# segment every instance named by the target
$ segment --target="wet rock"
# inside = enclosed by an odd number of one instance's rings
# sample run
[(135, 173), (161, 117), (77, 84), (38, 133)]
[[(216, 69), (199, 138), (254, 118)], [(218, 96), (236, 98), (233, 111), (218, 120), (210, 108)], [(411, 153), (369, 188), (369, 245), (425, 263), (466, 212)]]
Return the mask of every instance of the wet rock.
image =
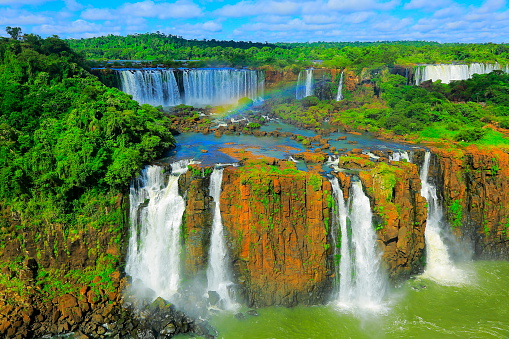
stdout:
[(215, 306), (219, 304), (220, 298), (219, 294), (215, 291), (208, 291), (208, 297), (209, 303), (211, 306)]
[(241, 320), (245, 319), (245, 315), (243, 313), (239, 312), (240, 313), (236, 313), (235, 316), (236, 319)]
[(256, 310), (252, 309), (253, 310), (248, 310), (246, 313), (251, 316), (259, 316), (258, 312)]

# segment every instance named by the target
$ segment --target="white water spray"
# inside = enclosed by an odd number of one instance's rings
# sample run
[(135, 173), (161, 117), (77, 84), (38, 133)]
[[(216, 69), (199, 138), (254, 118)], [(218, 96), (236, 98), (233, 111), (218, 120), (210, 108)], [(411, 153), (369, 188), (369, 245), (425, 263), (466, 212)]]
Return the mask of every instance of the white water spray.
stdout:
[(149, 166), (144, 169), (141, 174), (132, 184), (130, 190), (130, 209), (131, 229), (126, 268), (126, 273), (131, 276), (135, 283), (138, 279), (144, 287), (149, 288), (155, 292), (155, 297), (161, 297), (168, 300), (177, 292), (179, 286), (180, 272), (181, 239), (180, 237), (182, 217), (185, 209), (185, 201), (178, 193), (178, 180), (181, 174), (186, 172), (189, 161), (179, 161), (171, 165), (172, 169), (171, 175), (167, 175), (161, 166)]
[[(383, 300), (387, 287), (387, 278), (381, 266), (381, 252), (378, 247), (376, 233), (372, 224), (372, 214), (369, 199), (364, 193), (360, 182), (353, 182), (351, 190), (351, 196), (349, 200), (350, 211), (348, 212), (337, 179), (331, 181), (338, 208), (337, 217), (341, 233), (341, 242), (339, 271), (340, 277), (338, 299), (338, 305), (345, 309), (363, 309), (380, 310), (383, 306)], [(350, 223), (351, 236), (348, 231), (348, 219)]]
[[(307, 69), (304, 71), (300, 71), (298, 76), (296, 92), (296, 99), (300, 100), (301, 99), (308, 96), (312, 96), (313, 94), (313, 69), (311, 68), (312, 69)], [(303, 74), (305, 74), (304, 78)]]
[(215, 204), (209, 255), (209, 260), (207, 272), (208, 291), (216, 291), (220, 298), (222, 304), (222, 308), (226, 310), (235, 310), (237, 306), (230, 296), (230, 288), (233, 284), (229, 264), (229, 259), (221, 216), (220, 205), (220, 201), (221, 187), (223, 175), (223, 168), (215, 168), (210, 178), (210, 187), (209, 185), (210, 194), (213, 198)]
[(426, 253), (427, 260), (425, 272), (421, 276), (445, 285), (462, 283), (465, 279), (465, 273), (454, 266), (450, 258), (447, 246), (443, 239), (442, 235), (443, 231), (444, 219), (442, 206), (440, 205), (435, 186), (428, 182), (428, 177), (431, 152), (426, 152), (424, 163), (421, 170), (420, 176), (422, 188), (421, 189), (421, 195), (428, 201), (428, 213), (425, 233)]
[(344, 99), (343, 94), (343, 81), (344, 74), (342, 70), (340, 77), (338, 88), (337, 96), (336, 97), (336, 101), (339, 101)]

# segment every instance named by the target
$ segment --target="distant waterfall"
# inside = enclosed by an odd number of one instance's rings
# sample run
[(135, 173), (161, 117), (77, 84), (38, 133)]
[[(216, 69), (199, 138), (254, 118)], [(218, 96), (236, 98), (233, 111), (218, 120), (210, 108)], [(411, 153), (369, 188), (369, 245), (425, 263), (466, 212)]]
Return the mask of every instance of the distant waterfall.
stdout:
[(229, 265), (227, 248), (222, 221), (220, 207), (220, 201), (221, 187), (223, 175), (223, 168), (215, 168), (210, 178), (210, 183), (209, 190), (215, 204), (209, 255), (209, 260), (207, 272), (208, 291), (216, 291), (218, 294), (222, 303), (222, 308), (229, 310), (233, 310), (236, 306), (229, 293), (229, 288), (233, 284)]
[(392, 161), (402, 161), (404, 160), (410, 163), (411, 161), (409, 155), (407, 151), (402, 151), (404, 152), (394, 152), (390, 155), (389, 156), (389, 160)]
[(336, 101), (339, 101), (344, 99), (343, 94), (343, 81), (344, 73), (342, 70), (340, 77), (338, 88), (337, 96), (336, 97)]
[(126, 268), (126, 273), (132, 277), (133, 281), (139, 280), (144, 286), (154, 291), (156, 295), (168, 299), (175, 294), (179, 286), (180, 275), (181, 229), (182, 218), (185, 208), (185, 201), (178, 193), (178, 180), (181, 174), (186, 173), (188, 162), (182, 161), (171, 164), (172, 172), (168, 175), (161, 166), (149, 166), (144, 169), (139, 177), (133, 181), (130, 190), (130, 214), (131, 226)]
[(314, 95), (313, 90), (313, 69), (311, 68), (312, 69), (307, 69), (304, 71), (300, 71), (298, 76), (296, 92), (296, 99), (300, 100), (304, 98), (305, 97)]
[(181, 97), (174, 72), (173, 70), (125, 70), (119, 72), (121, 82), (121, 86), (120, 90), (133, 96), (133, 99), (141, 104), (149, 104), (155, 106), (175, 106), (183, 103)]
[(377, 245), (377, 237), (372, 222), (372, 214), (369, 199), (364, 193), (360, 182), (353, 182), (351, 189), (351, 194), (348, 204), (350, 208), (348, 213), (337, 180), (332, 179), (331, 183), (338, 208), (336, 212), (341, 234), (341, 241), (339, 270), (340, 277), (338, 299), (338, 304), (342, 307), (350, 308), (373, 309), (380, 309), (387, 287), (387, 278), (383, 271), (381, 264), (381, 253)]
[[(133, 99), (141, 103), (147, 103), (153, 105), (172, 106), (183, 104), (195, 106), (216, 105), (235, 104), (241, 98), (246, 97), (255, 100), (262, 96), (264, 91), (264, 79), (263, 72), (259, 71), (230, 69), (151, 69), (143, 70), (118, 70), (121, 84), (120, 89), (129, 94), (133, 95)], [(178, 85), (177, 78), (181, 78), (182, 86)]]
[(454, 266), (450, 258), (447, 246), (444, 241), (442, 234), (444, 231), (442, 228), (445, 223), (442, 206), (440, 205), (435, 186), (428, 181), (428, 176), (430, 160), (430, 152), (426, 152), (424, 163), (422, 167), (420, 175), (421, 183), (421, 195), (428, 201), (428, 214), (425, 233), (426, 255), (427, 260), (425, 271), (422, 276), (444, 284), (458, 283), (463, 281), (463, 273)]
[(415, 74), (415, 84), (419, 85), (423, 82), (429, 80), (435, 81), (440, 80), (444, 83), (449, 83), (454, 80), (463, 80), (470, 79), (475, 74), (486, 74), (491, 72), (494, 70), (502, 70), (507, 73), (509, 70), (509, 65), (502, 66), (497, 63), (493, 64), (471, 63), (472, 64), (456, 65), (448, 64), (426, 65), (417, 66)]

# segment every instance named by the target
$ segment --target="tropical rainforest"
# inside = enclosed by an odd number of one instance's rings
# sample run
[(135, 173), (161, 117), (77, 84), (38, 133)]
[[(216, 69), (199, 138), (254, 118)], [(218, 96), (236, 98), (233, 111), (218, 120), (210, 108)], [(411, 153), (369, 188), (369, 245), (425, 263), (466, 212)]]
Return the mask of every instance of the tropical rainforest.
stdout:
[[(55, 36), (43, 38), (33, 34), (24, 34), (9, 27), (11, 38), (0, 38), (0, 245), (5, 261), (0, 262), (0, 307), (44, 310), (45, 303), (66, 305), (59, 299), (69, 294), (81, 295), (79, 303), (111, 305), (119, 300), (113, 293), (119, 290), (119, 276), (114, 274), (122, 265), (128, 224), (126, 196), (131, 181), (145, 164), (155, 161), (176, 144), (171, 129), (175, 111), (188, 120), (200, 120), (198, 110), (183, 105), (167, 113), (160, 107), (139, 104), (129, 95), (104, 84), (91, 72), (91, 67), (140, 66), (147, 64), (171, 66), (227, 66), (297, 74), (303, 68), (312, 66), (351, 72), (359, 81), (353, 90), (345, 91), (342, 101), (312, 96), (298, 101), (292, 97), (269, 97), (259, 108), (289, 122), (317, 129), (326, 121), (335, 126), (366, 131), (385, 137), (416, 142), (441, 141), (453, 142), (459, 147), (472, 143), (502, 147), (509, 145), (506, 135), (509, 128), (509, 74), (497, 71), (448, 84), (427, 81), (418, 86), (408, 85), (406, 77), (390, 73), (391, 66), (425, 63), (479, 62), (509, 64), (509, 46), (502, 44), (443, 44), (422, 41), (279, 44), (207, 40), (188, 40), (159, 32), (125, 36), (112, 36), (64, 41)], [(75, 328), (71, 327), (31, 329), (26, 328), (17, 334), (28, 336), (46, 333), (62, 333)], [(70, 325), (63, 309), (56, 319)], [(91, 261), (73, 262), (79, 253)], [(21, 319), (25, 313), (11, 312), (12, 319)], [(260, 128), (259, 122), (252, 122), (248, 129)], [(37, 314), (31, 312), (28, 318), (33, 323)], [(76, 252), (79, 243), (84, 252)], [(31, 275), (27, 280), (27, 266)], [(49, 324), (52, 319), (42, 317)]]

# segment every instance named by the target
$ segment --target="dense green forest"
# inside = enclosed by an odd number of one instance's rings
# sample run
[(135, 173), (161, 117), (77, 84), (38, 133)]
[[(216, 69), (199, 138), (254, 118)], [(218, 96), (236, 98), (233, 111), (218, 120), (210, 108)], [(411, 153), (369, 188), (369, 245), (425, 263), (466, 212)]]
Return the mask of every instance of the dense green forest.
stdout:
[[(85, 202), (80, 200), (85, 193), (91, 190), (102, 191), (126, 188), (130, 180), (143, 164), (155, 158), (175, 142), (167, 128), (167, 121), (160, 112), (148, 105), (141, 106), (116, 89), (106, 87), (82, 68), (84, 59), (70, 48), (66, 42), (54, 37), (43, 39), (34, 35), (28, 35), (21, 41), (6, 39), (0, 42), (0, 147), (0, 200), (12, 203), (28, 214), (30, 209), (23, 206), (44, 195), (44, 204), (53, 204), (55, 217), (64, 218), (82, 208)], [(76, 218), (70, 217), (65, 221), (76, 222)]]
[[(169, 121), (159, 111), (148, 105), (141, 106), (127, 95), (114, 88), (108, 88), (82, 68), (85, 60), (70, 48), (66, 42), (55, 37), (43, 39), (35, 35), (25, 35), (24, 40), (0, 39), (0, 149), (0, 242), (4, 259), (0, 264), (0, 286), (2, 290), (1, 302), (14, 302), (20, 306), (19, 296), (30, 298), (40, 294), (44, 299), (71, 292), (84, 286), (98, 286), (98, 282), (108, 284), (96, 289), (98, 298), (112, 291), (110, 274), (117, 268), (121, 258), (119, 254), (109, 255), (105, 249), (112, 244), (120, 244), (125, 234), (126, 218), (121, 206), (122, 194), (127, 191), (130, 181), (143, 165), (158, 157), (175, 143), (168, 127)], [(94, 234), (87, 239), (90, 257), (97, 258), (94, 264), (74, 270), (61, 269), (54, 263), (71, 253), (67, 245), (79, 239), (81, 233)], [(25, 269), (29, 246), (34, 251), (34, 241), (38, 259), (47, 266), (39, 266), (35, 280), (38, 293), (29, 290), (21, 272)], [(101, 242), (97, 234), (107, 235), (108, 243)], [(21, 246), (21, 256), (16, 251), (17, 246)], [(4, 248), (14, 242), (19, 245)], [(40, 258), (51, 257), (48, 262)]]
[(314, 60), (322, 60), (325, 67), (342, 68), (348, 67), (353, 68), (375, 67), (398, 64), (470, 62), (498, 62), (504, 64), (509, 63), (509, 44), (461, 44), (457, 43), (441, 44), (434, 42), (412, 41), (380, 42), (333, 42), (261, 44), (259, 43), (209, 40), (187, 40), (180, 37), (157, 32), (124, 36), (111, 35), (102, 37), (69, 40), (70, 46), (75, 50), (83, 52), (88, 59), (103, 60), (152, 60), (172, 66), (175, 60), (201, 60), (200, 66), (209, 66), (258, 67), (269, 66), (279, 69), (310, 66)]

